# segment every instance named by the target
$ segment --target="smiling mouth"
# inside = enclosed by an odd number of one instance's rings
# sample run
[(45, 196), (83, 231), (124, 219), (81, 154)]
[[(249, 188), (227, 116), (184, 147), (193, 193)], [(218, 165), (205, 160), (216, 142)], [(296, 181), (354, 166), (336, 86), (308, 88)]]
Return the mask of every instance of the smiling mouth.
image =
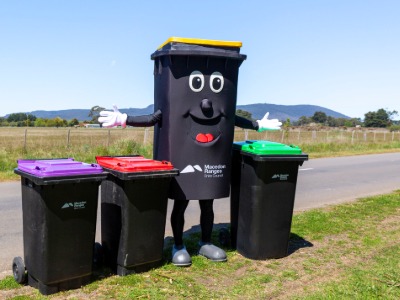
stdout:
[(215, 118), (211, 119), (201, 119), (192, 115), (190, 115), (192, 119), (190, 131), (190, 137), (194, 140), (196, 144), (206, 146), (204, 145), (210, 146), (214, 144), (219, 140), (221, 133), (218, 125), (220, 121), (221, 117), (219, 116)]
[[(210, 134), (206, 134), (198, 133), (195, 139), (196, 144), (203, 145), (205, 145), (210, 146), (214, 144), (219, 140), (220, 136), (219, 134), (217, 137), (215, 137)], [(211, 138), (209, 137), (212, 136)]]

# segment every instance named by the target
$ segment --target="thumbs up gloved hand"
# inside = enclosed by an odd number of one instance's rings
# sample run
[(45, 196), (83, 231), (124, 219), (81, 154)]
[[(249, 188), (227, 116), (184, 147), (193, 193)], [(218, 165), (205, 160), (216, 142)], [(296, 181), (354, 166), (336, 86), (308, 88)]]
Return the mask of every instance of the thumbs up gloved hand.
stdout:
[(279, 127), (283, 124), (277, 119), (268, 119), (269, 113), (270, 112), (267, 112), (264, 117), (260, 120), (255, 121), (258, 123), (259, 127), (260, 128), (256, 131), (261, 132), (267, 130), (278, 130), (282, 129)]
[(102, 123), (103, 127), (109, 127), (122, 126), (124, 129), (126, 126), (127, 114), (119, 112), (119, 111), (116, 105), (113, 105), (113, 111), (102, 111), (100, 112), (100, 116), (98, 119), (99, 123)]

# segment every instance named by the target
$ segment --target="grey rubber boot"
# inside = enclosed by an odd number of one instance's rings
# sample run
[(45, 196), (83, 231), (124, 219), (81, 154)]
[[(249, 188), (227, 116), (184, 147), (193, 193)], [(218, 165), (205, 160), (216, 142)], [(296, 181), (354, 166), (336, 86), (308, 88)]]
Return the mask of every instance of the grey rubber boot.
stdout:
[(192, 263), (191, 257), (187, 251), (185, 246), (179, 247), (178, 248), (174, 245), (172, 249), (172, 262), (175, 266), (186, 267), (191, 265)]
[(206, 243), (200, 242), (199, 244), (200, 248), (198, 253), (203, 256), (213, 261), (218, 262), (225, 262), (227, 261), (227, 257), (225, 251), (219, 248), (211, 243)]

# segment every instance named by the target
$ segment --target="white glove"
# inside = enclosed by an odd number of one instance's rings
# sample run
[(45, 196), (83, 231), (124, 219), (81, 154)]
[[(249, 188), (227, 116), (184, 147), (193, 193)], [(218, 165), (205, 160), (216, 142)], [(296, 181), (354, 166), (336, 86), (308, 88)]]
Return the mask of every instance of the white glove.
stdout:
[(255, 121), (258, 123), (259, 127), (258, 132), (261, 132), (267, 130), (278, 130), (282, 129), (279, 127), (283, 124), (277, 119), (268, 119), (269, 113), (270, 112), (267, 112), (264, 117), (260, 120)]
[(113, 111), (102, 111), (100, 112), (100, 116), (98, 119), (99, 123), (102, 123), (103, 127), (109, 127), (122, 126), (124, 129), (126, 126), (127, 114), (119, 112), (119, 111), (116, 105), (113, 105)]

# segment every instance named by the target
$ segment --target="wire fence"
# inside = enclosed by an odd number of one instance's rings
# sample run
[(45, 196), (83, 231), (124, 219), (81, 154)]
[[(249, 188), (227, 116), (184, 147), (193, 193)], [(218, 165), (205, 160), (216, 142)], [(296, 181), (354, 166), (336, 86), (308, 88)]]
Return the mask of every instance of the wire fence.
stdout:
[[(104, 128), (38, 128), (4, 127), (0, 129), (0, 147), (4, 149), (14, 149), (18, 148), (31, 149), (39, 148), (44, 149), (55, 147), (90, 146), (98, 146), (109, 147), (119, 140), (125, 139), (148, 145), (153, 143), (154, 130), (152, 127), (148, 128), (127, 128), (123, 129), (119, 128), (108, 129)], [(400, 132), (391, 132), (387, 130), (375, 130), (362, 128), (334, 130), (312, 130), (300, 127), (287, 130), (258, 132), (251, 130), (235, 129), (235, 141), (248, 140), (268, 140), (288, 144), (332, 143), (390, 143), (400, 141)]]

